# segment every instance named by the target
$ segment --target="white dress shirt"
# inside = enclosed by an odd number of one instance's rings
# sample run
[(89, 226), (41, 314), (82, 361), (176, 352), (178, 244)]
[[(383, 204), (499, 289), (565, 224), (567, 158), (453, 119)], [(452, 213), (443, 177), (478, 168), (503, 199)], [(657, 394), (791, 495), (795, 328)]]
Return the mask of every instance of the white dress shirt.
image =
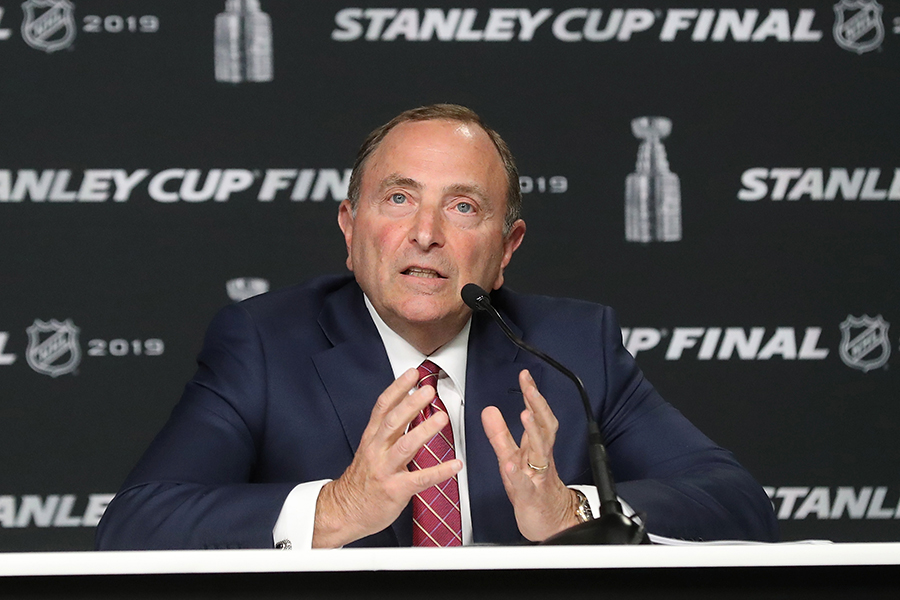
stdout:
[[(437, 385), (437, 392), (447, 410), (453, 432), (456, 457), (463, 461), (463, 468), (458, 475), (463, 545), (472, 544), (472, 523), (469, 502), (467, 478), (464, 414), (468, 339), (470, 330), (471, 319), (452, 340), (429, 356), (425, 356), (390, 328), (377, 313), (368, 298), (364, 297), (366, 306), (378, 330), (390, 362), (395, 379), (410, 368), (416, 368), (427, 358), (441, 368)], [(311, 549), (315, 517), (316, 502), (321, 488), (330, 481), (326, 479), (298, 484), (290, 493), (286, 499), (273, 530), (274, 543), (290, 539), (290, 546), (295, 549)], [(595, 486), (569, 486), (583, 492), (590, 502), (592, 513), (598, 514), (599, 498)], [(374, 395), (380, 394), (382, 390), (373, 390)]]

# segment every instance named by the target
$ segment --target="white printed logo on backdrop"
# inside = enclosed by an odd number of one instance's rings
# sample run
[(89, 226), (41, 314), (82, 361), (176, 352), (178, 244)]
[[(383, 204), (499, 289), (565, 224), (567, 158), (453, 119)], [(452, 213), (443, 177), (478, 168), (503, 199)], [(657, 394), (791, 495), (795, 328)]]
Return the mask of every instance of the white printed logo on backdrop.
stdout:
[[(819, 167), (801, 168), (777, 168), (755, 167), (744, 171), (741, 176), (742, 188), (738, 191), (737, 198), (743, 201), (757, 201), (763, 199), (796, 201), (808, 199), (814, 201), (831, 201), (840, 199), (854, 203), (858, 200), (867, 201), (900, 200), (900, 168), (887, 169), (868, 167), (845, 168), (839, 167), (823, 168)], [(862, 207), (866, 204), (855, 204)]]
[(96, 527), (107, 507), (115, 495), (93, 493), (85, 497), (74, 494), (59, 494), (39, 495), (29, 494), (20, 496), (8, 495), (0, 495), (0, 528), (26, 528), (30, 527), (49, 528)]
[(891, 354), (891, 348), (888, 338), (889, 325), (880, 314), (874, 318), (865, 315), (858, 318), (848, 314), (847, 318), (840, 326), (842, 337), (839, 349), (840, 357), (846, 365), (866, 372), (879, 368), (886, 364)]
[(884, 28), (882, 20), (882, 6), (875, 0), (842, 0), (833, 6), (835, 14), (835, 23), (833, 29), (834, 40), (843, 49), (861, 54), (880, 48), (884, 38)]
[(885, 486), (864, 486), (860, 487), (846, 486), (833, 487), (825, 486), (765, 486), (764, 490), (774, 504), (778, 499), (776, 510), (778, 520), (805, 520), (809, 518), (824, 520), (852, 519), (879, 520), (900, 518), (900, 505), (896, 488), (889, 488)]
[[(7, 28), (0, 28), (0, 41), (9, 39), (11, 35), (11, 30)], [(0, 23), (2, 23), (4, 12), (4, 8), (0, 6)]]
[(570, 8), (559, 11), (551, 8), (529, 9), (499, 8), (374, 8), (343, 8), (336, 13), (331, 38), (339, 42), (365, 41), (371, 42), (418, 41), (466, 42), (530, 42), (543, 35), (551, 35), (557, 40), (568, 43), (586, 42), (590, 43), (619, 42), (654, 36), (661, 42), (764, 42), (768, 40), (804, 43), (819, 42), (824, 34), (813, 26), (817, 15), (814, 9), (774, 8), (766, 9), (706, 8), (700, 9), (682, 7), (652, 10), (645, 8)]
[(24, 16), (21, 28), (24, 41), (31, 47), (50, 53), (67, 48), (71, 45), (75, 38), (77, 28), (74, 18), (74, 4), (66, 0), (27, 0), (22, 5)]
[[(54, 319), (46, 321), (35, 319), (32, 325), (26, 328), (27, 345), (25, 349), (26, 361), (29, 367), (37, 373), (55, 378), (68, 374), (78, 375), (83, 358), (110, 360), (118, 360), (130, 358), (163, 356), (165, 350), (165, 343), (161, 338), (128, 337), (93, 337), (87, 341), (86, 350), (82, 349), (79, 338), (82, 333), (81, 329), (74, 325), (72, 318), (61, 321)], [(0, 331), (0, 366), (10, 366), (15, 364), (21, 349), (16, 347), (17, 336), (11, 336), (9, 331)]]
[(672, 127), (671, 121), (664, 117), (639, 117), (630, 122), (634, 136), (642, 140), (638, 152), (635, 172), (627, 176), (625, 192), (625, 237), (628, 242), (677, 241), (682, 239), (680, 182), (677, 175), (671, 172), (662, 140), (670, 134)]
[(79, 328), (75, 326), (70, 318), (62, 322), (52, 319), (46, 322), (36, 318), (33, 324), (26, 330), (29, 337), (29, 341), (26, 353), (27, 362), (36, 372), (56, 377), (73, 372), (77, 368), (81, 358), (81, 350), (78, 341)]
[(269, 15), (261, 11), (259, 0), (227, 0), (224, 12), (217, 15), (215, 22), (215, 39), (214, 46), (215, 68), (215, 80), (224, 82), (237, 83), (246, 81), (257, 82), (271, 81), (273, 76), (272, 28)]
[[(820, 346), (823, 327), (777, 327), (773, 330), (762, 327), (676, 327), (672, 328), (622, 327), (623, 344), (631, 355), (637, 357), (639, 353), (665, 348), (665, 361), (679, 360), (769, 360), (777, 357), (783, 360), (824, 360), (832, 353), (828, 346)], [(839, 356), (848, 367), (867, 372), (884, 367), (891, 356), (891, 347), (888, 334), (890, 325), (881, 315), (874, 317), (849, 315), (840, 325), (842, 337), (839, 346)]]
[(268, 292), (270, 288), (270, 284), (268, 280), (262, 278), (252, 277), (240, 277), (231, 279), (226, 282), (226, 291), (229, 298), (235, 302), (239, 302), (263, 293)]

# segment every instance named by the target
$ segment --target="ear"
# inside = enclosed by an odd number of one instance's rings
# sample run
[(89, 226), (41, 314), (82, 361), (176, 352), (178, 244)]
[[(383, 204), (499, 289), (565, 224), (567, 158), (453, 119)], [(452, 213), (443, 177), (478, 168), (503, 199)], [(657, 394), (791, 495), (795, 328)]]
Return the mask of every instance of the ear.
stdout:
[(344, 235), (347, 252), (346, 266), (349, 270), (353, 272), (352, 253), (352, 241), (354, 220), (353, 211), (349, 200), (345, 199), (340, 203), (338, 218), (338, 224)]
[(509, 232), (505, 237), (503, 242), (504, 246), (503, 257), (501, 261), (500, 268), (497, 278), (494, 283), (493, 289), (498, 289), (503, 285), (504, 279), (504, 271), (511, 259), (513, 254), (522, 243), (526, 229), (526, 225), (524, 221), (519, 218), (512, 226)]

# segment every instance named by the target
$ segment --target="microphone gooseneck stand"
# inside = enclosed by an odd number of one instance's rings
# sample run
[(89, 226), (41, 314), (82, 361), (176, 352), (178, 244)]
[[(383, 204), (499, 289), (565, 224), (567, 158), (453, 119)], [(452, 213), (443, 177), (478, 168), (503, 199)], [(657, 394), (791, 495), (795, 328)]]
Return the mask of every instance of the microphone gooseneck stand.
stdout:
[(580, 524), (558, 533), (541, 542), (546, 545), (630, 544), (649, 544), (644, 525), (625, 515), (616, 493), (602, 434), (592, 412), (587, 393), (580, 378), (567, 368), (551, 357), (520, 339), (509, 327), (491, 303), (488, 293), (475, 284), (470, 283), (464, 286), (461, 292), (462, 299), (472, 310), (487, 312), (511, 341), (519, 347), (545, 361), (572, 381), (579, 391), (584, 407), (588, 426), (589, 446), (589, 456), (594, 482), (600, 497), (600, 514), (598, 518)]

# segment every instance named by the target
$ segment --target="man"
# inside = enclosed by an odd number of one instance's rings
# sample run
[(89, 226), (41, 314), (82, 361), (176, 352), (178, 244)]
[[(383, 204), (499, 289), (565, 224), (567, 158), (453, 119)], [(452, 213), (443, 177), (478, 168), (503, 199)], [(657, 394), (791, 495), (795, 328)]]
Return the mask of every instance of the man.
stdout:
[(775, 539), (775, 520), (767, 496), (730, 454), (714, 445), (653, 391), (622, 346), (620, 330), (610, 309), (583, 302), (517, 295), (503, 288), (503, 273), (524, 236), (517, 171), (506, 144), (468, 108), (439, 104), (406, 112), (373, 132), (361, 147), (339, 216), (353, 277), (330, 277), (226, 307), (211, 324), (196, 374), (170, 419), (110, 505), (98, 529), (98, 548), (318, 547), (538, 542), (597, 513), (586, 451), (586, 429), (577, 394), (570, 382), (511, 345), (494, 324), (467, 309), (460, 297), (461, 287), (471, 282), (493, 291), (494, 303), (524, 337), (583, 376), (599, 423), (604, 431), (622, 499), (645, 516), (650, 532), (691, 539)]

